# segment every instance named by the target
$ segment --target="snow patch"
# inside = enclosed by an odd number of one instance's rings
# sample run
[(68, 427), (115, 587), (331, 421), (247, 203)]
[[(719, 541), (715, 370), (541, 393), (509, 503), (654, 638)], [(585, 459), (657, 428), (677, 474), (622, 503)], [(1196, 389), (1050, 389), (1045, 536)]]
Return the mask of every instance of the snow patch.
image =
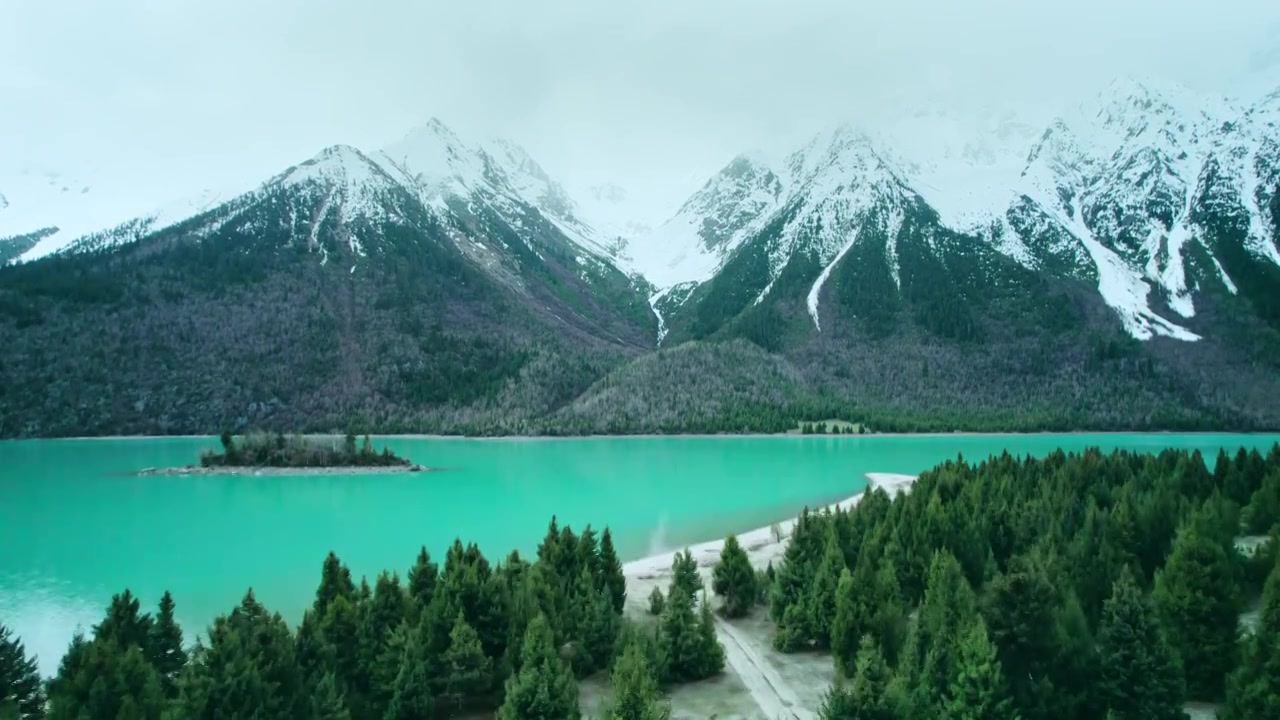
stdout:
[(1200, 340), (1199, 336), (1159, 316), (1149, 308), (1147, 298), (1151, 290), (1145, 281), (1134, 273), (1117, 254), (1095, 239), (1089, 229), (1084, 223), (1078, 207), (1074, 207), (1073, 218), (1068, 226), (1083, 244), (1093, 259), (1098, 272), (1100, 293), (1106, 303), (1118, 313), (1127, 332), (1137, 339), (1148, 340), (1157, 334), (1189, 342)]
[(858, 235), (856, 229), (849, 240), (839, 251), (833, 260), (825, 266), (817, 279), (813, 284), (807, 296), (807, 305), (816, 329), (821, 333), (821, 328), (819, 316), (819, 299), (821, 289), (835, 268), (857, 241)]
[(660, 347), (668, 332), (664, 318), (659, 307), (659, 302), (670, 292), (672, 288), (666, 288), (648, 297), (648, 303), (652, 312), (657, 319), (658, 327), (656, 341), (656, 345)]
[(1227, 274), (1224, 269), (1216, 258), (1211, 258), (1221, 280), (1233, 296), (1239, 293), (1237, 287)]

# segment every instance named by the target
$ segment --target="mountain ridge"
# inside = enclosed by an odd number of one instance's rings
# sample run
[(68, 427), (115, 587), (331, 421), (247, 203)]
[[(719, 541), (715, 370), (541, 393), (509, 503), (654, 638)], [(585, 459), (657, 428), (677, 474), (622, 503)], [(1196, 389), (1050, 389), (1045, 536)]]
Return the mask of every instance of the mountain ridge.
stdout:
[[(3, 436), (151, 432), (211, 432), (222, 426), (333, 430), (358, 421), (379, 430), (476, 434), (781, 431), (809, 419), (843, 417), (880, 429), (1263, 429), (1280, 427), (1280, 307), (1278, 95), (1245, 107), (1167, 97), (1144, 81), (1110, 85), (1084, 110), (1053, 121), (1038, 135), (1016, 117), (994, 115), (987, 125), (999, 142), (939, 133), (935, 153), (897, 151), (881, 134), (835, 125), (779, 160), (758, 153), (735, 156), (647, 238), (620, 242), (612, 225), (595, 219), (521, 147), (500, 141), (472, 142), (434, 119), (378, 151), (333, 145), (241, 194), (205, 196), (172, 213), (150, 213), (78, 239), (64, 252), (0, 269), (0, 401)], [(946, 115), (917, 117), (917, 125), (953, 122)], [(1007, 146), (1027, 141), (1025, 157)]]

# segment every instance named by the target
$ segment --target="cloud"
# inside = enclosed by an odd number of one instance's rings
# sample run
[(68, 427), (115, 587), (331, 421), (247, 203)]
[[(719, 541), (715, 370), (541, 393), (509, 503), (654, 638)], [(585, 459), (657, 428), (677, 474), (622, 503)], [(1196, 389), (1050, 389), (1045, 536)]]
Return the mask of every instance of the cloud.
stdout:
[(1158, 75), (1206, 91), (1232, 92), (1240, 77), (1277, 54), (1280, 5), (1264, 0), (1201, 2), (1143, 0), (1042, 3), (1019, 0), (843, 0), (783, 3), (760, 0), (577, 0), (434, 2), (415, 1), (257, 0), (117, 0), (111, 3), (9, 0), (0, 4), (0, 164), (62, 169), (99, 168), (132, 182), (185, 188), (267, 176), (337, 141), (376, 148), (435, 115), (469, 136), (504, 135), (525, 144), (547, 169), (575, 188), (610, 181), (626, 186), (647, 221), (670, 210), (709, 174), (742, 149), (793, 146), (818, 127), (839, 119), (881, 124), (922, 106), (966, 112), (998, 106), (1038, 116), (1097, 90), (1118, 74)]

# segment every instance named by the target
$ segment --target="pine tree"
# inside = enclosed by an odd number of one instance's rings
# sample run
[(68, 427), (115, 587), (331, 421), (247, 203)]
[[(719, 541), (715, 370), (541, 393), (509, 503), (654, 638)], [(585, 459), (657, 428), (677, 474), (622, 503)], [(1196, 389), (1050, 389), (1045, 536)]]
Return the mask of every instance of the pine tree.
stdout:
[(756, 586), (756, 574), (747, 555), (734, 535), (729, 535), (725, 541), (720, 554), (720, 561), (714, 569), (712, 586), (715, 594), (723, 599), (724, 604), (723, 609), (726, 617), (735, 618), (746, 616), (755, 603), (758, 593)]
[(578, 537), (577, 546), (577, 553), (575, 569), (579, 570), (585, 567), (599, 587), (603, 583), (600, 562), (600, 548), (595, 531), (588, 525)]
[(708, 600), (704, 594), (699, 613), (694, 613), (694, 600), (685, 593), (674, 591), (674, 580), (659, 625), (659, 646), (667, 667), (668, 679), (675, 682), (690, 682), (710, 677), (722, 671), (724, 663), (724, 651), (718, 640)]
[(353, 603), (356, 599), (356, 589), (351, 577), (350, 570), (340, 562), (335, 553), (330, 552), (323, 563), (321, 582), (317, 590), (316, 598), (312, 608), (319, 616), (323, 617), (332, 601), (341, 596)]
[(672, 566), (673, 576), (669, 594), (682, 591), (692, 599), (703, 589), (703, 581), (699, 572), (697, 564), (687, 548), (683, 553), (677, 552), (674, 557)]
[(1251, 637), (1246, 640), (1240, 665), (1230, 678), (1227, 687), (1226, 700), (1219, 710), (1220, 720), (1249, 720), (1280, 717), (1280, 560), (1271, 571), (1264, 588), (1258, 624)]
[(881, 560), (873, 582), (873, 593), (867, 630), (876, 641), (886, 662), (896, 666), (906, 636), (908, 623), (896, 570), (890, 558), (886, 557)]
[(665, 608), (665, 597), (660, 587), (655, 586), (649, 596), (649, 612), (651, 615), (658, 616), (662, 614)]
[(140, 602), (127, 588), (123, 593), (113, 596), (105, 617), (94, 629), (94, 642), (109, 642), (126, 651), (131, 646), (147, 648), (153, 622), (151, 615), (140, 612)]
[(580, 630), (580, 640), (579, 651), (575, 659), (579, 656), (584, 657), (583, 667), (585, 675), (607, 665), (614, 648), (621, 623), (621, 617), (614, 609), (612, 597), (607, 588), (600, 588), (582, 600), (585, 608), (584, 616), (586, 621)]
[(11, 634), (9, 629), (0, 622), (0, 717), (18, 720), (41, 720), (44, 716), (44, 692), (35, 656), (28, 658), (22, 642)]
[(723, 671), (725, 662), (725, 653), (716, 633), (714, 621), (710, 605), (710, 600), (704, 589), (700, 605), (699, 620), (697, 631), (697, 636), (700, 644), (699, 651), (699, 660), (696, 673), (700, 678), (708, 678), (719, 674)]
[(1105, 708), (1116, 720), (1183, 720), (1182, 706), (1185, 693), (1180, 669), (1177, 664), (1176, 656), (1163, 637), (1153, 611), (1129, 571), (1125, 569), (1115, 583), (1111, 596), (1104, 605), (1098, 636), (1101, 669), (1098, 690), (1104, 700)]
[(851, 573), (846, 569), (841, 573), (836, 592), (836, 613), (832, 623), (830, 645), (837, 670), (847, 677), (853, 677), (865, 630), (862, 626), (862, 610)]
[[(805, 592), (813, 581), (814, 571), (822, 554), (826, 530), (805, 507), (791, 532), (791, 539), (782, 558), (782, 562), (774, 573), (773, 587), (769, 593), (769, 619), (779, 624), (784, 623), (787, 610), (804, 602)], [(793, 614), (796, 618), (805, 614), (801, 611), (799, 615)]]
[(408, 620), (410, 601), (401, 586), (397, 575), (382, 572), (376, 581), (372, 599), (359, 614), (359, 627), (357, 633), (357, 644), (359, 655), (359, 669), (356, 680), (357, 686), (350, 707), (353, 713), (378, 717), (384, 713), (392, 691), (391, 686), (395, 676), (385, 677), (385, 671), (379, 666), (386, 654), (389, 641), (395, 631)]
[(251, 717), (263, 720), (281, 720), (303, 716), (310, 706), (310, 699), (294, 651), (294, 643), (287, 626), (279, 614), (269, 612), (250, 591), (231, 613), (216, 619), (208, 632), (208, 646), (197, 646), (188, 669), (180, 679), (175, 715), (182, 718)]
[(157, 671), (166, 697), (172, 698), (176, 693), (176, 680), (187, 661), (187, 655), (182, 645), (183, 634), (174, 617), (175, 604), (170, 593), (166, 591), (163, 595), (159, 604), (159, 611), (150, 629), (147, 645), (148, 660)]
[(1268, 473), (1263, 480), (1260, 488), (1252, 494), (1247, 507), (1243, 513), (1247, 531), (1251, 534), (1260, 535), (1267, 534), (1280, 523), (1280, 468)]
[(383, 720), (431, 720), (434, 716), (434, 692), (430, 675), (434, 661), (426, 634), (426, 621), (408, 635), (398, 673), (393, 684), (393, 690)]
[(351, 715), (339, 690), (334, 676), (330, 673), (325, 675), (317, 685), (313, 699), (313, 717), (317, 720), (351, 720)]
[(671, 714), (670, 706), (660, 700), (657, 673), (650, 665), (644, 649), (639, 642), (630, 642), (625, 645), (611, 672), (611, 682), (612, 698), (607, 702), (603, 713), (605, 720), (668, 720)]
[(464, 707), (466, 700), (484, 697), (492, 686), (492, 663), (484, 654), (479, 637), (467, 622), (463, 614), (459, 611), (450, 635), (450, 643), (443, 659), (446, 674), (445, 695), (453, 711), (459, 711)]
[(610, 594), (612, 604), (615, 612), (621, 614), (624, 608), (626, 599), (626, 581), (622, 564), (616, 552), (610, 530), (607, 526), (602, 533), (600, 548), (600, 568), (603, 584)]
[(429, 554), (425, 546), (420, 549), (415, 565), (410, 569), (408, 577), (408, 594), (416, 604), (420, 611), (430, 605), (438, 578), (438, 565), (431, 561)]
[(294, 639), (295, 659), (301, 674), (310, 685), (318, 685), (323, 676), (332, 672), (335, 660), (335, 650), (327, 641), (321, 627), (322, 619), (317, 617), (313, 610), (305, 610)]
[(544, 616), (539, 615), (531, 621), (524, 637), (519, 671), (507, 681), (505, 699), (497, 714), (497, 720), (577, 720), (580, 716), (577, 686), (572, 673), (563, 663), (556, 653), (549, 624)]
[(84, 642), (82, 637), (76, 639), (56, 677), (50, 682), (48, 719), (53, 720), (79, 720), (83, 718), (103, 718), (141, 720), (159, 720), (165, 706), (165, 701), (157, 673), (144, 657), (142, 648), (135, 644), (122, 648), (111, 638), (101, 641)]
[(1205, 535), (1194, 517), (1178, 534), (1168, 560), (1158, 576), (1152, 598), (1166, 635), (1184, 667), (1187, 692), (1191, 698), (1208, 701), (1221, 699), (1224, 677), (1234, 668), (1237, 647), (1238, 605), (1235, 576), (1228, 550), (1219, 542)]
[(1020, 715), (1026, 720), (1040, 720), (1058, 716), (1061, 709), (1054, 697), (1051, 675), (1055, 672), (1058, 655), (1056, 615), (1061, 604), (1057, 592), (1042, 563), (1037, 559), (1019, 556), (1012, 559), (1006, 572), (998, 574), (989, 584), (982, 609), (990, 639), (995, 644), (1002, 667), (1020, 669), (1010, 675), (1010, 691)]
[(333, 661), (332, 670), (350, 706), (358, 706), (364, 698), (358, 696), (363, 689), (360, 647), (360, 622), (359, 611), (356, 605), (344, 595), (337, 595), (329, 603), (319, 626), (327, 644), (333, 649)]
[(659, 623), (660, 633), (660, 646), (663, 654), (667, 659), (669, 680), (676, 682), (685, 682), (701, 679), (697, 676), (701, 644), (697, 636), (698, 632), (696, 618), (693, 608), (693, 601), (687, 593), (676, 591), (673, 582), (672, 591), (668, 595)]
[(828, 534), (823, 555), (814, 578), (806, 593), (805, 606), (808, 610), (805, 626), (806, 639), (821, 650), (830, 647), (833, 622), (835, 618), (837, 589), (841, 574), (846, 571), (844, 555), (839, 546), (836, 532), (833, 526)]
[(869, 636), (864, 636), (859, 642), (856, 658), (851, 664), (849, 675), (854, 679), (850, 687), (838, 684), (830, 689), (824, 700), (818, 716), (824, 720), (898, 720), (901, 716), (899, 703), (890, 693), (891, 673), (874, 640)]
[(943, 699), (951, 679), (955, 676), (960, 642), (964, 632), (977, 614), (976, 600), (957, 560), (947, 550), (936, 552), (929, 570), (923, 601), (904, 656), (905, 674), (912, 693), (911, 702), (917, 714), (941, 713)]
[(1052, 678), (1053, 688), (1053, 718), (1065, 720), (1094, 720), (1103, 714), (1097, 691), (1099, 659), (1094, 637), (1082, 607), (1074, 592), (1068, 591), (1066, 600), (1055, 616), (1055, 653)]
[(1016, 720), (1018, 716), (1006, 687), (1004, 677), (995, 646), (990, 642), (985, 624), (978, 616), (970, 625), (959, 644), (955, 675), (951, 680), (943, 705), (949, 718), (953, 720)]

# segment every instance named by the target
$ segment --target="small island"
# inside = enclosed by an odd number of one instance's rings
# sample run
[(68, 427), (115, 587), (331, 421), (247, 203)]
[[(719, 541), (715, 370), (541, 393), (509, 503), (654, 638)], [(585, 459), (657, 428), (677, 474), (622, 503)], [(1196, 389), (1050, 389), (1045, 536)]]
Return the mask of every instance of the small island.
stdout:
[(421, 472), (427, 469), (395, 454), (385, 446), (379, 451), (375, 450), (370, 436), (366, 435), (358, 444), (356, 434), (348, 432), (345, 437), (290, 435), (279, 433), (252, 433), (238, 440), (225, 430), (221, 436), (222, 453), (208, 450), (201, 453), (199, 465), (174, 468), (147, 468), (138, 475), (182, 475), (205, 474), (254, 475), (275, 474), (330, 474), (404, 472)]

